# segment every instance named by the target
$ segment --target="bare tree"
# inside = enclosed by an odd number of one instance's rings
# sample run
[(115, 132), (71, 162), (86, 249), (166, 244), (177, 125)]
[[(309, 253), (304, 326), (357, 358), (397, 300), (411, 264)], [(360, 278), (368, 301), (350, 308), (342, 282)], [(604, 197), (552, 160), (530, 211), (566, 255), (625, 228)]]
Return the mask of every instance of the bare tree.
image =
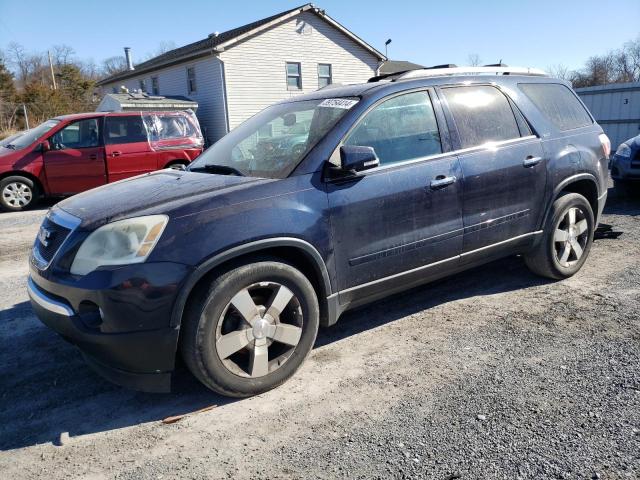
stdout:
[(52, 60), (55, 66), (60, 66), (69, 64), (74, 63), (74, 57), (76, 53), (74, 49), (67, 45), (54, 45), (50, 51), (52, 56)]
[(571, 80), (573, 72), (570, 71), (569, 68), (562, 64), (555, 64), (548, 67), (547, 71), (552, 77), (567, 81)]
[(479, 66), (483, 63), (478, 53), (473, 53), (468, 55), (467, 59), (467, 63), (471, 66)]
[(110, 76), (123, 71), (127, 69), (127, 65), (126, 60), (124, 56), (115, 56), (104, 59), (101, 66), (102, 74), (105, 76)]

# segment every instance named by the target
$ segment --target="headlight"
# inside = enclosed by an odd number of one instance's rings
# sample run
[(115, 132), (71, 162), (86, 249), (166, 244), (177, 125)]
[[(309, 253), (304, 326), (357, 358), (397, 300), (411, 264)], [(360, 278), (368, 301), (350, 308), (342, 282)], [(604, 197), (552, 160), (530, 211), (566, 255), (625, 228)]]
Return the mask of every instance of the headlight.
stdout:
[(164, 215), (154, 215), (127, 219), (114, 222), (99, 228), (93, 232), (85, 239), (77, 253), (70, 270), (72, 274), (84, 275), (104, 265), (118, 265), (138, 263), (144, 262), (152, 251), (160, 237), (168, 221), (168, 217)]
[(629, 145), (622, 143), (618, 148), (615, 154), (616, 155), (622, 157), (630, 157), (631, 153), (631, 149)]

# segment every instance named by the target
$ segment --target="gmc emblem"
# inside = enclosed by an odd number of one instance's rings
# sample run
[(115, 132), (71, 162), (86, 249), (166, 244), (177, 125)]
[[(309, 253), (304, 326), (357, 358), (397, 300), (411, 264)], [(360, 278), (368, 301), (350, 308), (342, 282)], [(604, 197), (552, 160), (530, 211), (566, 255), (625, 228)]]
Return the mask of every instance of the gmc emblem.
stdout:
[(38, 238), (44, 247), (48, 247), (49, 243), (49, 239), (51, 235), (51, 231), (50, 231), (43, 227), (41, 227), (38, 233)]

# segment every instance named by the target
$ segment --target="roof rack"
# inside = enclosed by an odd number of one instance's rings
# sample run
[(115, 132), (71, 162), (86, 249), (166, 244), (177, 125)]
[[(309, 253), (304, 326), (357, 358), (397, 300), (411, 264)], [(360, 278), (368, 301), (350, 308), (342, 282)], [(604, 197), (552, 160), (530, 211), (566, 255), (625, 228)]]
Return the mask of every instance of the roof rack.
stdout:
[(392, 80), (394, 81), (436, 76), (457, 75), (515, 75), (538, 76), (549, 76), (546, 72), (540, 69), (525, 67), (493, 67), (485, 66), (483, 67), (466, 67), (432, 68), (413, 70), (401, 73)]

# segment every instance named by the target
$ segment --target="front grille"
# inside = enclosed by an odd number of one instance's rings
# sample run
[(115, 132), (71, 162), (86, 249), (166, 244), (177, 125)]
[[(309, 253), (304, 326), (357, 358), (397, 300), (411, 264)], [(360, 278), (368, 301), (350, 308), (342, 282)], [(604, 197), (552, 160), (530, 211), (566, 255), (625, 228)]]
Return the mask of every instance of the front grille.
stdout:
[(41, 262), (43, 261), (48, 265), (70, 233), (71, 230), (55, 223), (50, 218), (46, 217), (41, 226), (36, 239), (34, 247), (37, 259)]

